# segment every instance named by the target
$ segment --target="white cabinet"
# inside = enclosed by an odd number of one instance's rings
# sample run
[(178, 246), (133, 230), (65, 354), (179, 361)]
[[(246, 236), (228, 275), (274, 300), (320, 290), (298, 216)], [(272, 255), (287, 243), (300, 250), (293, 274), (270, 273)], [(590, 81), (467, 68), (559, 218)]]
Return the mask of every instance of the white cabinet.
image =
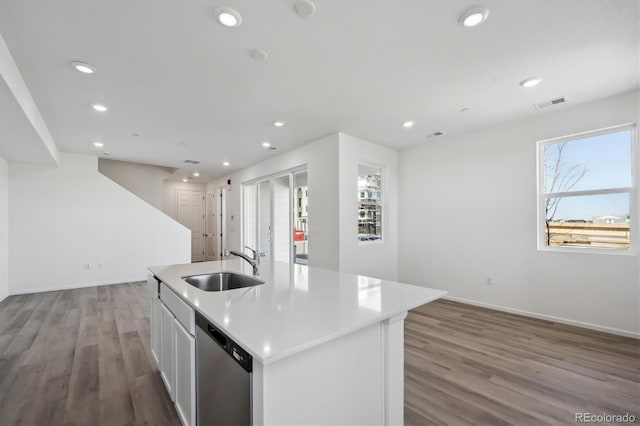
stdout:
[(196, 422), (196, 401), (195, 350), (195, 339), (176, 319), (175, 324), (175, 358), (176, 362), (175, 387), (175, 405), (179, 416), (182, 422), (186, 426), (194, 426)]
[(161, 366), (161, 319), (160, 321), (161, 313), (161, 304), (160, 299), (156, 296), (151, 298), (151, 349), (152, 355), (159, 369)]
[(158, 298), (158, 282), (155, 280), (155, 293), (151, 276), (149, 282), (151, 298), (151, 346), (152, 354), (157, 363), (162, 379), (175, 406), (181, 421), (186, 426), (194, 426), (196, 422), (196, 399), (195, 338), (193, 334), (195, 329), (195, 312), (164, 284), (160, 283), (160, 292)]
[(164, 304), (160, 303), (161, 352), (160, 359), (160, 369), (161, 377), (166, 386), (172, 401), (175, 401), (175, 351), (176, 345), (175, 340), (176, 330), (175, 332), (176, 324), (175, 318), (169, 309)]

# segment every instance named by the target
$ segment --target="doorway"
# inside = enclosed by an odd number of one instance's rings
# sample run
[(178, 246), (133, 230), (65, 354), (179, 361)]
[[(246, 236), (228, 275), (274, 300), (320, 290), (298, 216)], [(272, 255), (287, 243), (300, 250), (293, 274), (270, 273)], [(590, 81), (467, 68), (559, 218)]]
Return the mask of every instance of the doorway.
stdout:
[(205, 260), (205, 220), (204, 207), (205, 199), (203, 191), (199, 191), (182, 189), (177, 189), (177, 221), (191, 230), (191, 262), (200, 262)]
[(281, 173), (243, 184), (242, 189), (242, 238), (243, 246), (256, 247), (265, 255), (265, 260), (272, 260), (308, 264), (308, 199), (307, 176), (306, 167)]

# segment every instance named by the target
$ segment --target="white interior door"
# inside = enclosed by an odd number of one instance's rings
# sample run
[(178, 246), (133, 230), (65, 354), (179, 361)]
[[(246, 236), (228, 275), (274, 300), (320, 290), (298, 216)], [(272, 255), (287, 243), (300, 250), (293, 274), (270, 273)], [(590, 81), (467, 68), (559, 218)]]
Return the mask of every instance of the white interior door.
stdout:
[(216, 195), (214, 191), (210, 191), (206, 193), (205, 200), (205, 261), (216, 260), (216, 241), (215, 237), (217, 225), (216, 216)]
[(204, 261), (205, 255), (205, 234), (204, 230), (205, 226), (204, 207), (204, 192), (191, 190), (179, 189), (177, 195), (177, 217), (179, 222), (191, 230), (192, 244), (192, 250), (191, 252), (192, 262)]

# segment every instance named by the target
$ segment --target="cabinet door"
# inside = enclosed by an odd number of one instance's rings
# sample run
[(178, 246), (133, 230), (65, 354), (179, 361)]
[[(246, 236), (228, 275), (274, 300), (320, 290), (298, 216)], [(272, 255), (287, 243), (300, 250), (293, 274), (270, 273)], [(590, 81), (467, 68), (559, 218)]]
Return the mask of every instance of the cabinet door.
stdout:
[(175, 395), (175, 406), (182, 422), (186, 426), (194, 426), (196, 422), (195, 419), (196, 412), (195, 403), (195, 386), (196, 382), (195, 373), (195, 338), (176, 320), (175, 331), (176, 329), (176, 350), (175, 354), (176, 366)]
[(162, 351), (161, 342), (161, 303), (157, 296), (151, 298), (151, 351), (154, 359), (159, 370), (161, 370), (161, 355)]
[(161, 329), (161, 353), (160, 357), (161, 365), (160, 371), (161, 375), (172, 401), (175, 401), (175, 319), (170, 310), (164, 304), (160, 303)]

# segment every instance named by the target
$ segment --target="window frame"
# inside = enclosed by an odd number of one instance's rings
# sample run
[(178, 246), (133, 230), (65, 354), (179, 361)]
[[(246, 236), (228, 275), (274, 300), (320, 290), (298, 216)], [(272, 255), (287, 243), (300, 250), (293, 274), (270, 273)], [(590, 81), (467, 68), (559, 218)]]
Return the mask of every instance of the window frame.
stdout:
[(362, 246), (384, 244), (385, 240), (386, 230), (385, 220), (386, 214), (385, 210), (386, 200), (385, 182), (386, 180), (386, 167), (383, 165), (373, 163), (365, 161), (358, 161), (357, 164), (356, 189), (355, 194), (359, 195), (358, 181), (360, 174), (360, 166), (376, 169), (380, 170), (381, 179), (380, 180), (380, 197), (379, 199), (381, 216), (382, 214), (380, 239), (376, 240), (360, 240), (358, 236), (359, 234), (358, 224), (359, 216), (359, 203), (360, 205), (359, 196), (356, 200), (356, 236), (357, 244)]
[[(537, 141), (536, 145), (537, 175), (536, 183), (537, 187), (537, 251), (572, 253), (628, 255), (638, 256), (638, 213), (640, 209), (638, 205), (638, 161), (637, 128), (636, 123), (627, 123), (600, 129), (587, 131), (569, 135)], [(584, 138), (625, 131), (631, 130), (631, 187), (606, 188), (593, 190), (585, 190), (562, 192), (546, 193), (545, 178), (545, 162), (544, 147), (548, 145), (574, 141)], [(546, 198), (598, 195), (606, 195), (609, 194), (629, 194), (630, 236), (629, 249), (615, 249), (569, 246), (550, 246), (546, 244), (546, 219), (545, 202)]]

